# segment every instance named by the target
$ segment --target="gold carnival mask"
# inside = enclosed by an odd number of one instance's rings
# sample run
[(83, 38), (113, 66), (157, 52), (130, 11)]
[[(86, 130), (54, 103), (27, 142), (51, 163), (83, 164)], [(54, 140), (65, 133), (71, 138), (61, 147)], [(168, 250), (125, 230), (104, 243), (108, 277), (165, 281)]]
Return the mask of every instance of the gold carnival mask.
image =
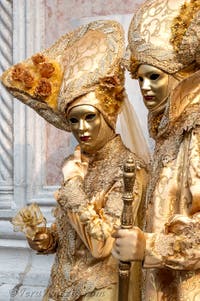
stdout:
[(198, 78), (199, 67), (200, 63), (200, 49), (199, 45), (200, 37), (199, 23), (200, 17), (200, 0), (146, 0), (140, 7), (133, 17), (129, 28), (128, 37), (129, 42), (124, 61), (124, 64), (131, 74), (132, 78), (139, 78), (140, 85), (144, 99), (144, 103), (149, 110), (149, 129), (151, 137), (155, 138), (159, 134), (169, 127), (169, 124), (180, 116), (183, 111), (176, 108), (178, 102), (186, 107), (189, 103), (190, 97), (184, 95), (185, 85), (193, 88), (192, 94), (190, 89), (186, 89), (191, 92), (189, 94), (194, 95), (197, 88), (193, 84), (193, 80)]
[(143, 99), (144, 103), (148, 110), (152, 112), (156, 112), (164, 110), (169, 92), (170, 87), (169, 86), (169, 75), (161, 70), (157, 68), (150, 65), (144, 64), (143, 64), (139, 66), (137, 73), (139, 83), (143, 97)]
[[(102, 113), (98, 109), (91, 105), (87, 104), (81, 104), (72, 107), (69, 111), (67, 118), (70, 125), (70, 129), (78, 142), (81, 148), (81, 150), (87, 153), (91, 153), (95, 152), (104, 146), (104, 144), (110, 140), (115, 134), (115, 133), (108, 124), (105, 120)], [(81, 97), (81, 103), (87, 102), (88, 98), (92, 98), (96, 96), (92, 92), (87, 95)]]

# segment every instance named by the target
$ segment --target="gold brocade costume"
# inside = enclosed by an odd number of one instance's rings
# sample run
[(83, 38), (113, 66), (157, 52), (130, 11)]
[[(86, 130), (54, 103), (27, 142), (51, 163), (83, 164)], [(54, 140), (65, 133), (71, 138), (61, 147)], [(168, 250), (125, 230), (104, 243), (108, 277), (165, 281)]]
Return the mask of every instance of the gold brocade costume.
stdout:
[[(105, 20), (92, 22), (80, 27), (76, 30), (63, 36), (51, 47), (6, 70), (2, 76), (2, 82), (9, 92), (33, 109), (50, 123), (61, 129), (72, 132), (78, 142), (75, 152), (65, 160), (62, 169), (64, 183), (56, 193), (57, 206), (55, 210), (55, 225), (50, 228), (37, 226), (43, 221), (36, 205), (24, 209), (13, 219), (13, 223), (26, 234), (28, 226), (32, 231), (27, 239), (32, 249), (44, 254), (56, 252), (55, 260), (52, 269), (50, 282), (43, 300), (66, 301), (93, 301), (98, 300), (117, 301), (118, 262), (110, 255), (114, 239), (111, 236), (114, 231), (114, 225), (119, 225), (122, 211), (123, 173), (122, 167), (129, 155), (133, 156), (136, 162), (136, 181), (134, 189), (135, 199), (133, 213), (135, 222), (142, 222), (142, 213), (137, 211), (144, 201), (146, 174), (144, 163), (128, 150), (123, 144), (120, 137), (115, 132), (117, 116), (122, 111), (125, 98), (124, 79), (124, 69), (121, 64), (124, 53), (124, 33), (120, 24), (114, 21)], [(131, 281), (134, 281), (136, 300), (140, 300), (140, 285), (138, 276), (141, 270), (139, 266), (134, 264), (134, 271), (131, 275)], [(29, 214), (32, 207), (37, 214)], [(138, 145), (143, 146), (139, 138)]]
[[(144, 265), (147, 269), (145, 279), (145, 301), (165, 300), (180, 301), (192, 301), (199, 300), (200, 296), (200, 255), (199, 251), (200, 241), (200, 146), (200, 110), (199, 71), (192, 79), (197, 88), (191, 93), (192, 83), (187, 91), (182, 87), (182, 93), (185, 94), (185, 100), (182, 99), (182, 108), (176, 93), (174, 94), (177, 107), (171, 104), (171, 110), (162, 117), (156, 140), (156, 147), (153, 160), (150, 184), (148, 188), (148, 202), (146, 235), (147, 243)], [(170, 115), (170, 119), (167, 124), (167, 115)], [(166, 125), (162, 129), (162, 122)]]
[[(51, 280), (48, 289), (48, 297), (56, 301), (65, 300), (77, 300), (84, 294), (92, 297), (87, 300), (92, 300), (93, 293), (97, 289), (108, 288), (114, 285), (118, 282), (118, 262), (110, 255), (113, 239), (110, 235), (106, 235), (106, 228), (109, 224), (112, 232), (114, 224), (119, 224), (123, 205), (121, 197), (123, 189), (122, 168), (126, 158), (130, 155), (130, 151), (123, 146), (120, 136), (116, 136), (91, 158), (88, 169), (87, 175), (83, 181), (78, 178), (73, 179), (66, 183), (59, 190), (58, 202), (62, 205), (57, 207), (55, 212), (57, 227), (58, 239), (58, 243), (55, 262), (52, 269)], [(134, 219), (139, 205), (144, 201), (144, 194), (145, 172), (140, 161), (135, 157), (136, 163), (138, 167), (136, 174), (136, 182), (134, 190), (135, 199), (133, 211)], [(99, 193), (103, 193), (103, 197), (101, 201), (105, 202), (103, 212), (97, 216), (90, 219), (90, 229), (80, 221), (80, 216), (84, 206), (89, 207), (89, 201), (99, 202)], [(115, 286), (115, 293), (110, 300), (115, 301), (117, 288)], [(141, 215), (138, 215), (139, 222), (140, 226), (142, 222)], [(103, 221), (102, 225), (98, 226), (99, 221)], [(105, 300), (105, 296), (102, 296), (100, 300)], [(139, 286), (138, 281), (134, 285)]]
[(199, 51), (200, 31), (200, 0), (159, 1), (151, 0), (143, 4), (134, 17), (129, 29), (129, 49), (131, 53), (130, 63), (128, 67), (133, 77), (137, 77), (138, 67), (142, 64), (158, 68), (179, 82), (176, 87), (172, 87), (167, 99), (165, 110), (158, 113), (149, 112), (149, 133), (155, 140), (156, 144), (151, 166), (150, 180), (147, 191), (147, 205), (145, 235), (146, 239), (146, 250), (143, 264), (144, 270), (143, 301), (195, 301), (200, 300), (200, 73), (199, 69), (200, 59)]

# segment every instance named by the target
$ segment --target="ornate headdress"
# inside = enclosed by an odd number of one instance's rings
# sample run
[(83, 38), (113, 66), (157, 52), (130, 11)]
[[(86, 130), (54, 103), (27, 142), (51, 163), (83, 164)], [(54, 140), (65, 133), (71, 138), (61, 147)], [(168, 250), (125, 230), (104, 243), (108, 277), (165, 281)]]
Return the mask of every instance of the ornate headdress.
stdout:
[(135, 77), (137, 69), (140, 64), (147, 64), (152, 65), (170, 74), (173, 74), (185, 68), (194, 62), (200, 64), (200, 50), (199, 46), (200, 34), (200, 0), (149, 0), (144, 3), (133, 17), (129, 30), (129, 47), (127, 53), (127, 60), (126, 64), (133, 77)]
[(121, 62), (124, 52), (124, 35), (123, 30), (120, 24), (114, 21), (96, 21), (80, 27), (76, 30), (63, 36), (53, 45), (49, 48), (33, 56), (18, 64), (13, 66), (4, 72), (1, 79), (5, 87), (17, 98), (32, 108), (44, 118), (58, 128), (69, 131), (70, 130), (66, 115), (69, 107), (80, 97), (90, 92), (94, 92), (98, 101), (94, 101), (94, 106), (100, 110), (106, 120), (112, 128), (115, 128), (116, 119), (123, 101), (124, 83), (124, 73), (121, 66)]

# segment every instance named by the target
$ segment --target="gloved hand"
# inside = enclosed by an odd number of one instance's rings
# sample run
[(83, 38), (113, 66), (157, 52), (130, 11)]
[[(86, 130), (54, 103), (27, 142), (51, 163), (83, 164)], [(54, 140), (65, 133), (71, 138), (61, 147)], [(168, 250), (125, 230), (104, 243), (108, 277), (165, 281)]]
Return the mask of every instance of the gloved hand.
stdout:
[(119, 229), (111, 235), (115, 238), (115, 244), (114, 242), (112, 253), (114, 257), (122, 261), (137, 261), (141, 260), (141, 262), (144, 258), (145, 249), (146, 245), (146, 241), (144, 232), (137, 227), (135, 227), (131, 229)]
[(45, 227), (40, 227), (34, 238), (35, 239), (31, 239), (27, 237), (26, 237), (30, 247), (34, 250), (38, 251), (39, 252), (47, 251), (51, 246), (53, 243), (53, 238), (49, 228)]

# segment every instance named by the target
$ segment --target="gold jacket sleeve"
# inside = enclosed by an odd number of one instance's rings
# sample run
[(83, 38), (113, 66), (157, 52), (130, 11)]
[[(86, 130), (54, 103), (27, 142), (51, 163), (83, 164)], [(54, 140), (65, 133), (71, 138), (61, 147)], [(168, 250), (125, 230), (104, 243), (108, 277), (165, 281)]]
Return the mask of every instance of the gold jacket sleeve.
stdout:
[[(200, 186), (200, 128), (196, 127), (185, 136), (180, 148), (177, 158), (166, 168), (163, 168), (162, 176), (167, 176), (167, 168), (174, 168), (175, 173), (177, 173), (168, 189), (168, 199), (166, 202), (171, 198), (170, 208), (177, 205), (177, 214), (169, 215), (168, 221), (164, 225), (160, 232), (146, 233), (146, 251), (144, 263), (144, 267), (148, 268), (159, 267), (167, 267), (179, 270), (196, 270), (200, 268)], [(180, 174), (180, 169), (183, 172)]]
[[(111, 235), (114, 230), (114, 226), (120, 226), (120, 219), (123, 206), (122, 197), (123, 184), (122, 179), (118, 179), (107, 192), (102, 191), (102, 193), (91, 200), (88, 200), (85, 205), (82, 204), (83, 200), (87, 199), (82, 186), (80, 178), (70, 179), (61, 190), (59, 199), (57, 199), (62, 208), (64, 205), (66, 210), (71, 224), (91, 253), (96, 258), (100, 258), (108, 256), (111, 252), (112, 247), (114, 240)], [(141, 203), (144, 199), (144, 180), (146, 175), (144, 170), (138, 170), (136, 176), (136, 181), (134, 189), (134, 195), (133, 212), (134, 220), (137, 220), (137, 213)], [(72, 198), (76, 198), (77, 206), (75, 210), (70, 208), (70, 201)], [(66, 197), (68, 200), (68, 206), (66, 201)], [(72, 191), (72, 185), (74, 188)], [(65, 196), (63, 199), (63, 193)]]

